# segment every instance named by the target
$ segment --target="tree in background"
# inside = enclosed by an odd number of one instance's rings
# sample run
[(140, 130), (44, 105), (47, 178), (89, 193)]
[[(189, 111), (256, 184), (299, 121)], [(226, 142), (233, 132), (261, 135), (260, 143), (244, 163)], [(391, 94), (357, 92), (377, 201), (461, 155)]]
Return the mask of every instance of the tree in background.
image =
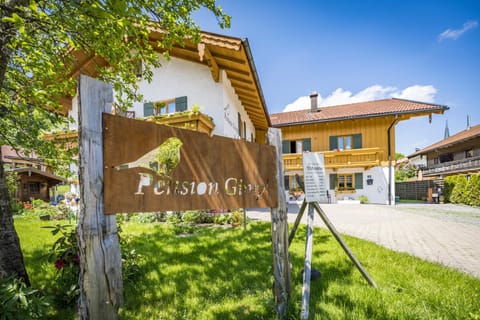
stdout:
[[(68, 120), (62, 115), (63, 108), (60, 102), (63, 97), (73, 97), (76, 93), (76, 80), (73, 76), (75, 63), (74, 52), (83, 51), (88, 55), (100, 57), (107, 62), (107, 66), (98, 66), (97, 71), (101, 80), (112, 84), (119, 100), (125, 108), (136, 98), (137, 76), (132, 67), (135, 62), (143, 62), (143, 75), (147, 80), (151, 80), (153, 68), (160, 65), (154, 45), (167, 51), (174, 44), (183, 43), (186, 38), (198, 42), (200, 38), (199, 28), (190, 16), (202, 6), (213, 13), (221, 27), (229, 27), (230, 19), (213, 0), (186, 0), (182, 1), (162, 0), (125, 1), (119, 0), (38, 1), (32, 0), (9, 0), (0, 2), (0, 145), (9, 145), (16, 149), (28, 152), (33, 150), (54, 167), (71, 160), (71, 154), (51, 142), (40, 139), (42, 132), (51, 128), (66, 125)], [(29, 283), (23, 260), (18, 237), (13, 226), (11, 200), (7, 187), (5, 169), (0, 155), (0, 277), (14, 275)], [(163, 32), (163, 39), (157, 44), (150, 43), (148, 37), (151, 28), (157, 28)]]

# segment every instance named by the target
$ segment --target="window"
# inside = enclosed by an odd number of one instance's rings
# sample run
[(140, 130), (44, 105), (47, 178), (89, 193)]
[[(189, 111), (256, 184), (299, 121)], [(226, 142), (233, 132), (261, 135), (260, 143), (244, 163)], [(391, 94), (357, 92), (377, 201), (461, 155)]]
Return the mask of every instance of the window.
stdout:
[(39, 194), (40, 192), (40, 183), (36, 182), (32, 183), (29, 183), (28, 186), (30, 195), (31, 194)]
[(161, 115), (168, 114), (176, 112), (186, 111), (188, 106), (187, 105), (187, 96), (178, 97), (177, 98), (145, 103), (144, 106), (144, 117), (155, 115)]
[(353, 174), (338, 174), (337, 179), (337, 184), (338, 190), (349, 190), (353, 189)]
[(474, 148), (471, 148), (465, 151), (465, 158), (469, 158), (473, 157), (474, 154), (473, 149)]
[(176, 112), (175, 105), (175, 100), (165, 100), (167, 101), (155, 102), (154, 107), (154, 115), (159, 115), (172, 113)]
[(311, 138), (305, 138), (307, 139), (299, 140), (283, 140), (282, 143), (283, 154), (296, 153), (301, 153), (305, 151), (311, 151)]
[(454, 157), (452, 153), (446, 153), (448, 154), (443, 154), (439, 156), (439, 159), (440, 163), (449, 162), (454, 160)]
[(362, 135), (360, 134), (353, 134), (353, 135), (331, 136), (329, 138), (329, 150), (340, 150), (361, 149), (362, 147)]
[(330, 174), (329, 178), (330, 180), (330, 189), (335, 189), (339, 191), (353, 191), (359, 189), (363, 189), (363, 172), (359, 172), (355, 173), (350, 173)]

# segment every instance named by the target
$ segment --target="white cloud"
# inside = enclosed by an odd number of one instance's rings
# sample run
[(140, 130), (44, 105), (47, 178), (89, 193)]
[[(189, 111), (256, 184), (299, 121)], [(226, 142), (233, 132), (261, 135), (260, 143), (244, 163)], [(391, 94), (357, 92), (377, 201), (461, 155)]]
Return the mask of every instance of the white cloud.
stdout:
[[(369, 101), (389, 98), (393, 97), (397, 98), (427, 102), (434, 102), (435, 95), (437, 91), (432, 85), (414, 85), (401, 90), (400, 90), (395, 87), (384, 87), (380, 85), (373, 85), (354, 94), (350, 91), (338, 88), (324, 99), (319, 93), (318, 98), (318, 105), (322, 107)], [(283, 112), (301, 110), (310, 108), (310, 100), (309, 96), (301, 96), (284, 108)]]
[(461, 36), (466, 32), (469, 30), (476, 28), (478, 25), (478, 21), (474, 20), (472, 21), (468, 21), (464, 23), (462, 28), (460, 29), (448, 29), (443, 32), (439, 35), (439, 40), (441, 41), (446, 39), (450, 39), (455, 40)]
[(392, 97), (403, 99), (413, 100), (432, 103), (434, 101), (435, 95), (437, 91), (433, 86), (429, 85), (425, 86), (415, 85), (405, 89), (400, 93), (396, 93), (392, 94)]

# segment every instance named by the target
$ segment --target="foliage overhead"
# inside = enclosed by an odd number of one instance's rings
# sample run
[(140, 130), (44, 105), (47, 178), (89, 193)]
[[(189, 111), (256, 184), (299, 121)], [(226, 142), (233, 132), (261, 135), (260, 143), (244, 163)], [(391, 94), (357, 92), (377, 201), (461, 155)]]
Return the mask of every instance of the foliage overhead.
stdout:
[[(43, 130), (67, 126), (67, 120), (59, 114), (62, 109), (60, 102), (61, 97), (74, 97), (76, 90), (76, 79), (72, 78), (75, 61), (73, 53), (80, 51), (108, 62), (106, 66), (98, 65), (96, 70), (101, 80), (112, 83), (119, 102), (125, 107), (139, 97), (136, 93), (138, 79), (132, 67), (134, 63), (143, 62), (143, 75), (147, 81), (152, 79), (152, 68), (161, 66), (155, 47), (165, 50), (165, 56), (174, 44), (182, 44), (185, 39), (200, 41), (200, 30), (191, 17), (192, 13), (203, 7), (212, 12), (221, 27), (229, 27), (230, 19), (213, 0), (96, 0), (58, 1), (13, 0), (0, 2), (0, 145), (5, 144), (28, 150), (35, 150), (47, 160), (59, 159), (59, 147), (39, 138)], [(153, 28), (162, 30), (163, 38), (157, 43), (149, 42), (149, 33)], [(71, 155), (65, 154), (64, 159), (70, 159)]]

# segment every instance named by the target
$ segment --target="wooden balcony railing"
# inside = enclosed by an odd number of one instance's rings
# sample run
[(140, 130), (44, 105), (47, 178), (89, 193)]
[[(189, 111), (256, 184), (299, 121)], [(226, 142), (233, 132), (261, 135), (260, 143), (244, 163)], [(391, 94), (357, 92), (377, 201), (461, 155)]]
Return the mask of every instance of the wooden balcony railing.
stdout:
[(450, 174), (466, 172), (472, 171), (473, 172), (480, 171), (480, 156), (476, 156), (478, 157), (473, 157), (460, 160), (451, 161), (429, 166), (425, 168), (422, 168), (422, 172), (423, 176), (433, 176), (443, 174)]
[(181, 128), (186, 129), (192, 130), (205, 133), (211, 135), (215, 126), (213, 122), (212, 118), (200, 112), (195, 112), (187, 111), (185, 112), (180, 112), (159, 116), (154, 116), (146, 117), (145, 120), (154, 122), (159, 124), (163, 124)]
[[(344, 168), (363, 167), (367, 168), (380, 165), (382, 152), (384, 152), (379, 148), (364, 148), (362, 149), (356, 149), (337, 151), (327, 151), (323, 152), (325, 161), (325, 168)], [(296, 153), (294, 154), (282, 154), (285, 172), (303, 170), (302, 153)]]

